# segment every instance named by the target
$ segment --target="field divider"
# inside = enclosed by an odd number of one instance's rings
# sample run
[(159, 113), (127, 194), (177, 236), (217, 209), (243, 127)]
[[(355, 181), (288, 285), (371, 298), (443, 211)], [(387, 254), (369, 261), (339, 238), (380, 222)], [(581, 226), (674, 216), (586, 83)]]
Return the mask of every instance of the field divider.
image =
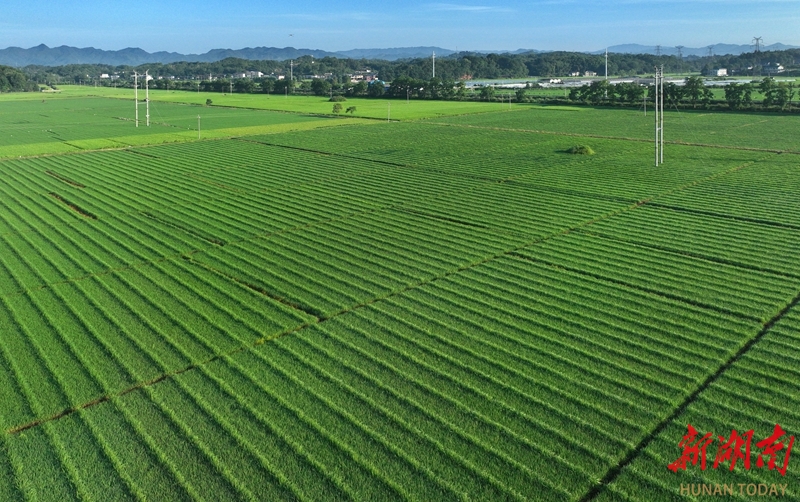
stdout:
[(87, 187), (82, 184), (50, 170), (45, 171), (46, 174), (72, 186), (83, 189)]
[(781, 320), (790, 310), (800, 304), (800, 292), (789, 302), (774, 316), (763, 324), (761, 329), (753, 336), (745, 341), (736, 352), (731, 355), (718, 369), (709, 375), (649, 433), (615, 466), (607, 472), (605, 476), (581, 498), (579, 502), (589, 502), (593, 500), (599, 495), (617, 478), (624, 468), (631, 464), (647, 446), (691, 405), (698, 397), (721, 377), (724, 373), (749, 352), (751, 348), (763, 338), (777, 322)]
[(205, 236), (191, 229), (175, 223), (165, 220), (146, 211), (139, 212), (146, 217), (168, 226), (185, 232), (193, 236), (220, 247), (227, 245), (226, 241), (212, 237)]
[(354, 155), (343, 154), (294, 146), (265, 142), (267, 141), (259, 141), (245, 137), (234, 137), (233, 140), (286, 149), (335, 157), (346, 158), (346, 159), (367, 161), (379, 164), (387, 165), (395, 167), (418, 167), (412, 164), (406, 164), (377, 159), (373, 159), (361, 157)]
[(270, 292), (259, 286), (250, 283), (197, 260), (194, 260), (187, 256), (183, 256), (184, 260), (227, 279), (233, 281), (275, 301), (313, 317), (318, 322), (326, 319), (322, 312), (312, 307), (291, 301), (277, 294)]
[(54, 192), (50, 192), (48, 195), (52, 197), (68, 207), (73, 211), (85, 218), (93, 219), (97, 219), (97, 216), (90, 212), (84, 209), (60, 195)]
[(191, 172), (184, 173), (188, 177), (201, 182), (221, 189), (239, 194), (248, 194), (249, 192), (238, 188), (229, 186), (222, 183), (211, 180), (206, 179), (198, 175)]

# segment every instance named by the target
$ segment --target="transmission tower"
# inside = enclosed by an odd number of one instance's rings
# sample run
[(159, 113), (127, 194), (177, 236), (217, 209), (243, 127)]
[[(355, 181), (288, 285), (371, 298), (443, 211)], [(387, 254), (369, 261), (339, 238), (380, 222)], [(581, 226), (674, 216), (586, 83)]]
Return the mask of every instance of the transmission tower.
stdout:
[(657, 56), (661, 56), (661, 45), (656, 45), (655, 48), (655, 55)]
[(686, 46), (682, 46), (682, 45), (680, 46), (676, 46), (676, 47), (678, 54), (679, 59), (682, 59), (683, 55), (682, 54), (682, 49)]
[(713, 52), (714, 46), (712, 45), (710, 45), (707, 47), (708, 51), (708, 57), (711, 58), (713, 57)]
[(753, 67), (753, 75), (755, 76), (757, 71), (760, 76), (762, 67), (761, 64), (760, 56), (762, 41), (762, 37), (754, 37), (753, 40), (754, 51), (755, 59), (755, 63)]

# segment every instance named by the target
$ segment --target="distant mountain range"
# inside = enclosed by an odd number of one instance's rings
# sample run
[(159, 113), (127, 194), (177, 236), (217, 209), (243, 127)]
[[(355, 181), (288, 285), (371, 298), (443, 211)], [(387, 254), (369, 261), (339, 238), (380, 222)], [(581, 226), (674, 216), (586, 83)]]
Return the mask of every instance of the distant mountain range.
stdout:
[[(700, 48), (682, 47), (680, 52), (684, 57), (691, 56), (698, 56), (703, 57), (709, 55), (709, 49), (711, 49), (713, 55), (738, 55), (744, 53), (753, 52), (754, 48), (750, 45), (745, 45), (723, 44), (719, 43)], [(679, 53), (677, 46), (648, 46), (637, 44), (623, 44), (608, 47), (609, 53), (644, 54), (657, 54), (660, 49), (660, 54), (677, 56)], [(779, 43), (761, 47), (761, 51), (780, 51), (789, 49), (800, 48), (800, 47), (787, 45)], [(603, 54), (605, 49), (594, 51), (593, 54)]]
[[(231, 57), (253, 60), (286, 60), (308, 55), (318, 58), (329, 56), (339, 58), (396, 60), (400, 59), (428, 57), (435, 52), (437, 56), (444, 57), (454, 54), (455, 51), (439, 47), (409, 47), (378, 49), (357, 49), (335, 52), (307, 49), (263, 47), (236, 49), (214, 49), (202, 54), (183, 54), (164, 51), (149, 53), (139, 48), (130, 48), (114, 51), (91, 48), (80, 48), (65, 46), (51, 48), (43, 44), (27, 49), (16, 47), (0, 49), (0, 64), (17, 67), (32, 65), (59, 66), (70, 64), (106, 64), (115, 66), (124, 65), (136, 66), (149, 63), (170, 63), (182, 61), (193, 62), (214, 62)], [(635, 44), (609, 46), (608, 51), (612, 53), (644, 53), (655, 54), (658, 49), (654, 46), (647, 46)], [(711, 46), (714, 55), (730, 54), (735, 55), (752, 51), (752, 47), (747, 45), (716, 44)], [(682, 52), (683, 56), (708, 56), (708, 47), (700, 48), (683, 47)], [(491, 52), (516, 54), (528, 52), (545, 52), (531, 49), (519, 49), (514, 51), (470, 51), (472, 52), (487, 53)], [(761, 48), (763, 50), (784, 50), (797, 47), (778, 43)], [(677, 47), (661, 46), (660, 53), (667, 55), (678, 55)], [(604, 53), (605, 49), (593, 53)]]
[(90, 64), (127, 65), (134, 66), (150, 63), (197, 62), (215, 62), (229, 57), (253, 60), (286, 60), (308, 55), (318, 58), (329, 57), (359, 59), (363, 58), (392, 60), (430, 56), (433, 52), (442, 57), (455, 53), (454, 51), (437, 47), (422, 47), (375, 49), (359, 49), (337, 52), (307, 49), (263, 47), (236, 49), (214, 49), (202, 54), (181, 54), (173, 52), (159, 52), (149, 53), (139, 48), (129, 48), (113, 51), (91, 48), (79, 48), (64, 46), (51, 48), (43, 44), (27, 49), (16, 47), (0, 49), (0, 64), (17, 67), (30, 65), (57, 66), (72, 64)]

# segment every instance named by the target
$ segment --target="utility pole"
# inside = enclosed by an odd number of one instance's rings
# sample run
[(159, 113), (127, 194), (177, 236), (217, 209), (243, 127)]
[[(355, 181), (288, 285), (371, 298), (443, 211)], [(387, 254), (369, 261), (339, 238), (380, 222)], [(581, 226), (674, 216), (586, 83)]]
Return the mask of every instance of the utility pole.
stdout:
[(387, 123), (390, 122), (390, 102), (387, 102), (388, 107), (387, 110)]
[[(293, 60), (290, 60), (290, 85), (292, 84), (293, 80)], [(288, 95), (288, 91), (287, 89), (287, 93)]]
[(135, 127), (139, 128), (138, 127), (139, 122), (138, 115), (138, 73), (134, 71), (134, 75), (135, 103)]
[(146, 126), (149, 127), (150, 125), (149, 101), (149, 73), (148, 75), (149, 70), (146, 70), (145, 76), (146, 94)]
[(432, 54), (432, 78), (435, 78), (435, 50)]
[(198, 122), (198, 140), (199, 140), (201, 135), (200, 130), (200, 115), (197, 116)]
[[(608, 51), (606, 47), (605, 54), (605, 80), (607, 83), (608, 79)], [(606, 100), (608, 98), (607, 93), (607, 87), (606, 85), (606, 89), (604, 92), (604, 96)]]
[(663, 163), (663, 66), (655, 68), (655, 80), (654, 84), (655, 94), (654, 98), (655, 108), (655, 166), (657, 167)]

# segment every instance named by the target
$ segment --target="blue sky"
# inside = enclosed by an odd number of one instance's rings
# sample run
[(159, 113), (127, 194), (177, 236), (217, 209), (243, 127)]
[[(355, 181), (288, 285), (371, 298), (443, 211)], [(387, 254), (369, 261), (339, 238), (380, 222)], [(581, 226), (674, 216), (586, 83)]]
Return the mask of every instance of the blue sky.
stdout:
[(51, 47), (65, 45), (113, 50), (136, 46), (150, 52), (161, 51), (200, 53), (216, 48), (237, 48), (262, 46), (307, 48), (333, 51), (350, 49), (420, 46), (438, 46), (455, 50), (514, 50), (520, 48), (550, 50), (598, 50), (608, 46), (631, 42), (647, 45), (702, 47), (716, 43), (748, 44), (759, 35), (767, 45), (778, 42), (800, 46), (800, 0), (671, 0), (667, 1), (633, 0), (612, 1), (568, 0), (521, 1), (465, 0), (384, 2), (361, 0), (334, 2), (327, 0), (289, 0), (280, 2), (187, 0), (84, 1), (3, 0), (0, 22), (0, 49), (11, 46), (30, 47), (43, 43)]

